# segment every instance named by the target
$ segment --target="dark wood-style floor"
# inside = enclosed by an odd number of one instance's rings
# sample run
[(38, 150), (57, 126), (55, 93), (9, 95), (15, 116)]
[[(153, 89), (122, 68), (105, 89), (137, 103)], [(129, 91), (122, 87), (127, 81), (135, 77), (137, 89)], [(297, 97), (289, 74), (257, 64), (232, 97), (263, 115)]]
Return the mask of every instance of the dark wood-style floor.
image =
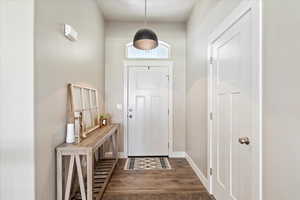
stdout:
[(200, 181), (186, 160), (187, 159), (170, 159), (170, 163), (172, 167), (172, 170), (148, 171), (127, 171), (123, 170), (125, 163), (125, 159), (121, 159), (118, 164), (110, 182), (104, 195), (103, 200), (210, 200), (209, 195)]

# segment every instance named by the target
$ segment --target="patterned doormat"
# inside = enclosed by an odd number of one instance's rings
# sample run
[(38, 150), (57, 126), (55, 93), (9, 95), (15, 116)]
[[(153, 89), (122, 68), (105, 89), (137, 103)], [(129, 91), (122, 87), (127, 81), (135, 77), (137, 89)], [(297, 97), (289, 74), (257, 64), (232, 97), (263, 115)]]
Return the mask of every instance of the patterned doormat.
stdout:
[(128, 158), (125, 165), (124, 170), (167, 170), (171, 169), (171, 166), (167, 157), (130, 157), (132, 158)]

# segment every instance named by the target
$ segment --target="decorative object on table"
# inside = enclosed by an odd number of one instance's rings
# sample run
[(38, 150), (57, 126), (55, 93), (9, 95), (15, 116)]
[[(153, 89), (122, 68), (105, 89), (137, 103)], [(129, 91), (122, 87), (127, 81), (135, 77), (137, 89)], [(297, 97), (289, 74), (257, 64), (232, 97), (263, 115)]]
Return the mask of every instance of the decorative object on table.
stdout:
[(124, 170), (167, 170), (171, 169), (171, 166), (167, 157), (132, 157), (128, 158), (125, 165)]
[(79, 84), (69, 84), (68, 87), (70, 98), (70, 113), (69, 115), (71, 119), (68, 120), (69, 122), (74, 124), (75, 136), (76, 143), (80, 143), (84, 138), (87, 138), (89, 134), (98, 128), (100, 128), (100, 121), (99, 117), (100, 115), (100, 111), (98, 99), (98, 94), (97, 89), (87, 86)]
[(75, 141), (75, 128), (74, 124), (70, 123), (68, 124), (67, 125), (67, 130), (66, 143), (74, 143)]
[[(150, 50), (156, 48), (158, 45), (158, 39), (156, 33), (151, 30), (147, 28), (141, 28), (143, 29), (138, 30), (138, 31), (135, 35), (133, 43), (134, 47), (141, 50)], [(147, 0), (145, 0), (145, 11), (144, 26), (146, 27), (147, 25)]]
[(76, 143), (77, 143), (81, 142), (77, 140), (80, 138), (82, 127), (82, 112), (75, 112), (74, 115), (74, 127), (75, 137)]
[(111, 124), (111, 116), (108, 114), (104, 114), (100, 115), (100, 124), (101, 126), (105, 126)]

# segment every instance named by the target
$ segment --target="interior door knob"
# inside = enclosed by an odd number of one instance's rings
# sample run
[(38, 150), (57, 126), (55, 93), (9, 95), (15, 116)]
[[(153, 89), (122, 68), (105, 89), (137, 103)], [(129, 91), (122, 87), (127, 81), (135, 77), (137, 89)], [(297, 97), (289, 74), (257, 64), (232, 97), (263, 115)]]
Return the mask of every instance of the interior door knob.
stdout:
[(239, 138), (239, 143), (242, 144), (249, 145), (250, 143), (250, 139), (247, 137), (243, 137)]
[(134, 116), (130, 115), (127, 117), (131, 118)]

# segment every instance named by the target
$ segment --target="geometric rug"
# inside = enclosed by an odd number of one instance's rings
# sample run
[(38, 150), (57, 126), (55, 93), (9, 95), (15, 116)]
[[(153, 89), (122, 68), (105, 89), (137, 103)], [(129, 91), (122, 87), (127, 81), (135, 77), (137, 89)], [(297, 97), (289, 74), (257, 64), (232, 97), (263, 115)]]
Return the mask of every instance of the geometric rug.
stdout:
[(167, 170), (171, 169), (171, 167), (169, 161), (167, 157), (131, 157), (129, 158), (128, 158), (125, 165), (124, 170)]

